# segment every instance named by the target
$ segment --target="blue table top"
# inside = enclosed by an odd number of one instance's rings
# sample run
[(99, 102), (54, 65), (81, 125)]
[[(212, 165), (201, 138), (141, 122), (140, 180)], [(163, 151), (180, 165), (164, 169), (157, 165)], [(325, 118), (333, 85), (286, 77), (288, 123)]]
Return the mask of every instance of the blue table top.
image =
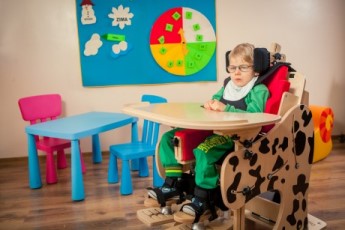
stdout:
[(36, 135), (59, 138), (63, 139), (74, 140), (78, 139), (103, 132), (123, 126), (137, 121), (137, 118), (132, 116), (121, 113), (101, 112), (89, 112), (83, 114), (70, 116), (54, 120), (36, 124), (27, 126), (25, 129), (26, 133)]

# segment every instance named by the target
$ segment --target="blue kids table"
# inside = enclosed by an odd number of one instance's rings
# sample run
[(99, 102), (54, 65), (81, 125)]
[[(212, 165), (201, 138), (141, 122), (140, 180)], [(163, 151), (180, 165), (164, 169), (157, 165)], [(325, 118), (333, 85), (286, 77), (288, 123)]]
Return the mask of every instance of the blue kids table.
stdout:
[(79, 140), (92, 135), (92, 141), (93, 159), (94, 163), (98, 163), (102, 161), (99, 133), (105, 132), (116, 128), (131, 124), (132, 130), (132, 140), (137, 140), (137, 118), (135, 117), (120, 113), (100, 112), (89, 112), (83, 114), (71, 116), (38, 124), (27, 126), (25, 129), (28, 139), (29, 180), (30, 188), (34, 189), (41, 188), (42, 186), (38, 156), (35, 141), (35, 135), (71, 140), (71, 179), (72, 201), (79, 201), (85, 198), (82, 172), (80, 158)]

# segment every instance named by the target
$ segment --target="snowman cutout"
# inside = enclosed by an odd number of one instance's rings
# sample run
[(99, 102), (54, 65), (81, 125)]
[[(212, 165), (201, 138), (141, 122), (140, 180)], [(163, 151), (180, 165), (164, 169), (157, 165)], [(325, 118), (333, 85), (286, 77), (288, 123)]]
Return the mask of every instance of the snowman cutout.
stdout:
[(96, 23), (96, 17), (93, 9), (93, 5), (95, 5), (90, 1), (92, 0), (83, 0), (81, 4), (82, 8), (81, 23), (84, 25), (92, 24)]

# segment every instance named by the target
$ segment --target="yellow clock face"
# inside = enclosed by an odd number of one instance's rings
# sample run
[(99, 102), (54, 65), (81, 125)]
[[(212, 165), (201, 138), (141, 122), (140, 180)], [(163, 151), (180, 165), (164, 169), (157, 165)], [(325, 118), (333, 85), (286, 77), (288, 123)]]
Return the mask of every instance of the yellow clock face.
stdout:
[(155, 22), (152, 28), (150, 36), (150, 48), (153, 56), (158, 65), (168, 72), (175, 75), (184, 76), (195, 74), (204, 68), (209, 62), (215, 53), (216, 47), (216, 37), (212, 25), (206, 17), (198, 11), (185, 7), (178, 7), (170, 9), (162, 14)]

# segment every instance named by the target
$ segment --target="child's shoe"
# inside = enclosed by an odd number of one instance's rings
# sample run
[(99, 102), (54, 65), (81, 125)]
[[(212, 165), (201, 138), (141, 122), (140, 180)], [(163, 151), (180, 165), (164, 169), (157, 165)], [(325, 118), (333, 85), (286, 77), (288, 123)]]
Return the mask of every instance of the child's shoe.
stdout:
[(162, 207), (166, 206), (167, 202), (172, 203), (168, 201), (175, 201), (175, 203), (179, 203), (183, 202), (184, 198), (184, 194), (182, 190), (181, 182), (181, 178), (174, 178), (166, 177), (165, 182), (162, 187), (156, 188), (148, 188), (148, 197), (158, 201), (161, 207)]

